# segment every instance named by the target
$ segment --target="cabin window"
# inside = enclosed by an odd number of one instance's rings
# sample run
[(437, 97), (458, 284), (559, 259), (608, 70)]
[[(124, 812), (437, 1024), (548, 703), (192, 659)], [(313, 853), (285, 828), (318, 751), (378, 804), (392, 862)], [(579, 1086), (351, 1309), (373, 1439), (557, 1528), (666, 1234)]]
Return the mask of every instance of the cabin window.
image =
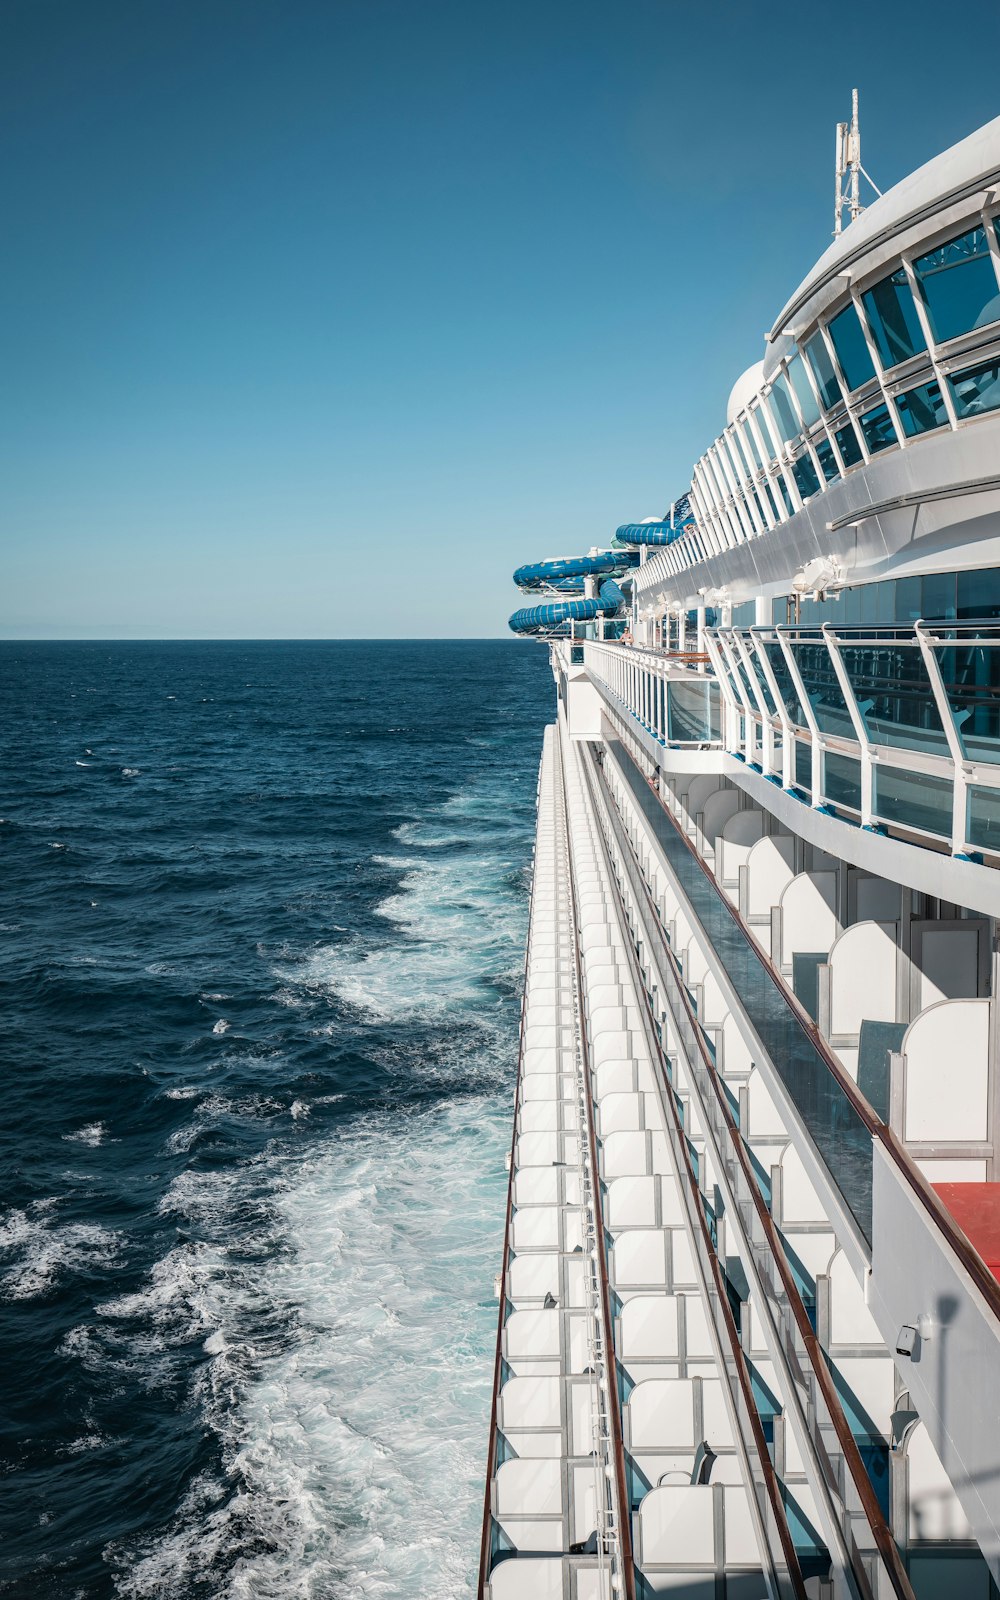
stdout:
[(926, 345), (904, 269), (900, 268), (864, 293), (862, 298), (870, 330), (877, 346), (883, 366), (889, 368), (925, 350)]
[(935, 340), (944, 341), (1000, 319), (1000, 295), (984, 228), (979, 226), (914, 260), (913, 266), (928, 313)]
[(771, 409), (776, 421), (780, 437), (785, 442), (795, 439), (801, 430), (793, 408), (788, 382), (783, 373), (775, 375), (770, 396)]
[(897, 436), (887, 407), (884, 402), (861, 416), (860, 423), (870, 454), (875, 454), (897, 443)]
[(845, 467), (851, 467), (860, 463), (863, 459), (862, 451), (853, 425), (848, 421), (841, 427), (835, 429), (834, 436)]
[(875, 376), (874, 368), (862, 328), (853, 304), (849, 304), (829, 325), (829, 331), (848, 389), (854, 391)]
[(820, 412), (801, 357), (797, 353), (788, 362), (788, 376), (798, 402), (804, 425), (809, 428), (819, 420)]
[(1000, 404), (1000, 361), (994, 360), (952, 375), (949, 380), (954, 397), (956, 412), (959, 417), (972, 417), (996, 409)]
[(841, 391), (829, 353), (821, 334), (817, 333), (804, 345), (804, 351), (814, 376), (824, 408), (830, 409), (836, 405), (841, 398)]
[(938, 382), (931, 381), (898, 396), (896, 402), (905, 435), (910, 438), (948, 423), (948, 415)]

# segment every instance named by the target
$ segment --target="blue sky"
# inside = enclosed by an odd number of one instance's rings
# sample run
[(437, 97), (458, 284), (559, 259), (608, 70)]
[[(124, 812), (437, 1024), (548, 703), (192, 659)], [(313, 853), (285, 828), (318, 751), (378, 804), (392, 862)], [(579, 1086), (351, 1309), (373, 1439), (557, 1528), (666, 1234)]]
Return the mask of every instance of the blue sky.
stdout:
[(1000, 7), (966, 0), (943, 30), (941, 4), (897, 7), (563, 0), (6, 0), (0, 10), (0, 200), (4, 232), (0, 325), (0, 634), (6, 637), (338, 637), (499, 635), (518, 600), (509, 578), (516, 563), (603, 543), (620, 521), (655, 514), (688, 485), (691, 465), (720, 427), (731, 382), (762, 353), (763, 330), (830, 238), (834, 126), (860, 87), (865, 165), (883, 188), (1000, 111), (995, 89)]

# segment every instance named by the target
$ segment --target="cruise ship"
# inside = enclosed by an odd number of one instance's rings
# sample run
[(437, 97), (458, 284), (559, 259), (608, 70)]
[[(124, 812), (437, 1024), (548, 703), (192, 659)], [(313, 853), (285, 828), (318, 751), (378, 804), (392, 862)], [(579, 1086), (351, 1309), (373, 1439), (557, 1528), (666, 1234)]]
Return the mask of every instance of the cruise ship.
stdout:
[(600, 531), (591, 551), (518, 569), (527, 603), (510, 619), (514, 631), (547, 641), (558, 709), (542, 753), (478, 1588), (481, 1600), (790, 1600), (996, 1600), (1000, 1583), (1000, 566), (1000, 119), (989, 123), (862, 208), (857, 116), (838, 128), (835, 239), (774, 319), (761, 360), (734, 383), (722, 429), (665, 515)]

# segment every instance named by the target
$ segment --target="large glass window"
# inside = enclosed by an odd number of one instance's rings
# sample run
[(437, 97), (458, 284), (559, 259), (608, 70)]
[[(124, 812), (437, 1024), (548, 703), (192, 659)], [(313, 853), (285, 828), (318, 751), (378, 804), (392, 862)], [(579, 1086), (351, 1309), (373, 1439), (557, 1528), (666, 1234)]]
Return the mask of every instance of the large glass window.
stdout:
[(829, 653), (824, 642), (810, 643), (792, 643), (792, 651), (810, 701), (813, 712), (821, 732), (856, 741), (856, 733)]
[(926, 345), (905, 272), (902, 267), (861, 295), (868, 322), (884, 367), (891, 367), (925, 350)]
[(839, 477), (839, 470), (832, 445), (826, 437), (822, 437), (815, 442), (815, 449), (825, 481), (829, 483)]
[(887, 406), (883, 403), (861, 416), (860, 422), (870, 454), (875, 454), (897, 443), (896, 433)]
[(849, 421), (842, 426), (835, 429), (834, 435), (845, 467), (849, 467), (859, 464), (863, 459), (863, 455), (854, 427)]
[(788, 375), (798, 403), (805, 427), (812, 427), (819, 419), (820, 413), (818, 405), (801, 357), (797, 353), (788, 362)]
[(816, 472), (811, 459), (807, 454), (803, 454), (793, 464), (793, 474), (803, 503), (819, 492), (820, 486)]
[(821, 334), (817, 333), (807, 343), (804, 348), (805, 354), (813, 373), (824, 407), (831, 410), (841, 398), (841, 390), (826, 346)]
[(787, 443), (796, 438), (800, 432), (800, 426), (795, 413), (787, 380), (783, 373), (778, 373), (774, 379), (770, 397), (771, 410), (776, 422), (780, 438)]
[(1000, 361), (995, 360), (953, 375), (949, 379), (954, 398), (957, 416), (964, 418), (982, 414), (1000, 406)]
[(750, 451), (754, 462), (758, 468), (762, 467), (762, 460), (756, 440), (747, 420), (743, 419), (739, 426), (747, 447)]
[(752, 413), (755, 424), (759, 430), (766, 453), (769, 459), (773, 459), (776, 453), (764, 409), (760, 406), (755, 406)]
[(935, 340), (945, 340), (1000, 319), (1000, 295), (984, 228), (979, 226), (914, 260), (913, 266), (927, 310)]
[(938, 382), (929, 382), (896, 397), (896, 403), (906, 437), (913, 437), (923, 432), (931, 430), (948, 423), (948, 416)]
[(861, 325), (852, 302), (829, 323), (829, 331), (848, 389), (854, 391), (875, 376), (874, 368)]

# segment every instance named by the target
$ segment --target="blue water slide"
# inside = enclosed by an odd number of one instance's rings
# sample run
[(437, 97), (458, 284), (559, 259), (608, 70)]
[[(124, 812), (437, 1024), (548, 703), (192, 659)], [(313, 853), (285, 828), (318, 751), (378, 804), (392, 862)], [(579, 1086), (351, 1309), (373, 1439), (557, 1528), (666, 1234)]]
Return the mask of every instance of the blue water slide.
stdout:
[(538, 562), (521, 566), (513, 575), (513, 582), (525, 592), (542, 589), (570, 593), (583, 593), (586, 577), (618, 575), (625, 569), (638, 564), (639, 552), (620, 550), (599, 551), (587, 556)]
[(519, 610), (510, 617), (508, 625), (513, 632), (524, 634), (551, 634), (565, 630), (568, 624), (575, 622), (593, 622), (598, 616), (610, 617), (616, 615), (625, 602), (624, 594), (615, 581), (608, 579), (601, 584), (597, 597), (552, 602)]
[(689, 496), (685, 495), (673, 503), (664, 517), (660, 519), (650, 519), (637, 523), (624, 524), (617, 529), (616, 542), (626, 546), (664, 546), (672, 544), (694, 522)]

